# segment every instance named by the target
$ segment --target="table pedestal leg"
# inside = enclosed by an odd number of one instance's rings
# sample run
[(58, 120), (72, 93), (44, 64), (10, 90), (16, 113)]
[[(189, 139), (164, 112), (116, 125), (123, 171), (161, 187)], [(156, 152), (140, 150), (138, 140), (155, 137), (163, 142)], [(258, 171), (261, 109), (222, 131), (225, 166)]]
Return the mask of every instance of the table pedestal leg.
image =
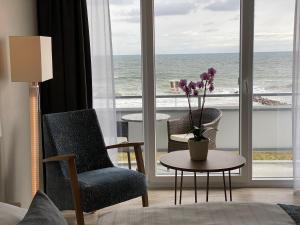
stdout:
[(197, 203), (197, 183), (196, 172), (194, 172), (194, 184), (195, 198), (195, 203)]
[(209, 172), (207, 172), (207, 177), (206, 190), (206, 202), (208, 202), (209, 188)]
[(227, 197), (226, 188), (225, 176), (225, 173), (226, 172), (222, 171), (223, 175), (223, 181), (224, 189), (225, 201), (227, 201)]
[(177, 170), (175, 170), (175, 199), (174, 203), (176, 206), (177, 202)]
[(180, 189), (180, 195), (179, 204), (181, 204), (182, 200), (182, 192), (183, 178), (183, 171), (181, 171), (181, 176)]
[(229, 183), (230, 197), (230, 201), (232, 201), (232, 193), (231, 180), (231, 172), (229, 169)]

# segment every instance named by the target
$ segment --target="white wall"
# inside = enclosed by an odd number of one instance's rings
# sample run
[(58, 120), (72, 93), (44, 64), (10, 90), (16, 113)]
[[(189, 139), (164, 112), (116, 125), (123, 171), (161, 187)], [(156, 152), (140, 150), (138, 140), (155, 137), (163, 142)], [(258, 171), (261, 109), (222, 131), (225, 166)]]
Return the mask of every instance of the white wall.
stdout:
[(21, 202), (23, 206), (28, 206), (31, 200), (30, 143), (29, 129), (28, 88), (28, 84), (22, 83), (12, 83), (10, 80), (9, 55), (8, 36), (15, 35), (36, 35), (36, 0), (0, 0), (0, 118), (2, 126), (2, 139), (0, 157), (0, 167), (1, 171), (0, 190), (2, 200), (7, 201), (14, 201)]

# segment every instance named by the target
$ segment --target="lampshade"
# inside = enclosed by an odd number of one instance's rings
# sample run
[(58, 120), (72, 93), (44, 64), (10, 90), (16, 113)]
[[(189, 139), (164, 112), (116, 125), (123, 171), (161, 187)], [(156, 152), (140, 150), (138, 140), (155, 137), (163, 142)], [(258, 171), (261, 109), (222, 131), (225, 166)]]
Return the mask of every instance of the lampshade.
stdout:
[(42, 82), (47, 80), (52, 79), (53, 75), (52, 66), (52, 56), (51, 41), (51, 37), (37, 36), (9, 36), (10, 50), (11, 79), (11, 80), (15, 82)]

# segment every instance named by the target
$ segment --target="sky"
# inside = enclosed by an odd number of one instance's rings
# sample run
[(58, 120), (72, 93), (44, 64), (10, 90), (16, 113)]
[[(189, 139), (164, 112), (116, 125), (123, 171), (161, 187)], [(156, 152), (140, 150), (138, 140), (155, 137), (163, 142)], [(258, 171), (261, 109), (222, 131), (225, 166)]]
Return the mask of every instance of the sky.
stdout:
[[(239, 52), (240, 12), (240, 5), (239, 0), (154, 0), (155, 22), (155, 50), (156, 54), (186, 54), (209, 53), (224, 53)], [(288, 51), (292, 50), (293, 40), (293, 33), (294, 11), (295, 0), (256, 0), (255, 4), (254, 51), (259, 52), (282, 51)], [(139, 0), (109, 0), (112, 31), (113, 49), (115, 55), (135, 55), (141, 53), (140, 16), (140, 9)]]

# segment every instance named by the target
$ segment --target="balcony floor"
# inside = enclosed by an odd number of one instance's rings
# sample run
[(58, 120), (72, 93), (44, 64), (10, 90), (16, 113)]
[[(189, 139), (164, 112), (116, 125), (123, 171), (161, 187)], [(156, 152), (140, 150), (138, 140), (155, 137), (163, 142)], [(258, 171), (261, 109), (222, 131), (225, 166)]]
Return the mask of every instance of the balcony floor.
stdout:
[[(273, 152), (269, 151), (267, 152), (260, 152), (258, 155), (256, 151), (254, 155), (252, 176), (255, 178), (289, 178), (293, 176), (293, 164), (291, 158), (291, 153), (286, 151), (279, 151)], [(166, 175), (170, 175), (170, 176), (174, 175), (174, 170), (168, 170), (163, 166), (159, 163), (159, 159), (162, 155), (166, 154), (166, 151), (158, 151), (157, 154), (157, 165), (156, 169), (157, 175), (165, 176)], [(122, 167), (127, 167), (127, 156), (123, 153), (118, 153), (118, 165)], [(133, 167), (135, 167), (134, 154), (131, 152), (131, 156)]]

